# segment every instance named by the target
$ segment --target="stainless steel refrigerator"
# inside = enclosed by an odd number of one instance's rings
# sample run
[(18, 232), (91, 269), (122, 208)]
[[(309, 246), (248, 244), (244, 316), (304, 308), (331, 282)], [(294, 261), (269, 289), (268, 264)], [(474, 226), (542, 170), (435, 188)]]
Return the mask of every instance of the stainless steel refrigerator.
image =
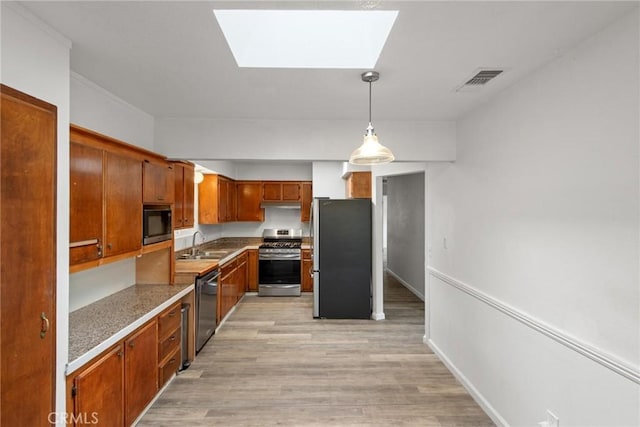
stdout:
[(311, 227), (314, 292), (314, 300), (313, 317), (318, 318), (349, 319), (371, 319), (372, 223), (372, 207), (370, 199), (351, 199), (345, 200), (337, 199), (315, 198), (312, 205), (312, 223)]

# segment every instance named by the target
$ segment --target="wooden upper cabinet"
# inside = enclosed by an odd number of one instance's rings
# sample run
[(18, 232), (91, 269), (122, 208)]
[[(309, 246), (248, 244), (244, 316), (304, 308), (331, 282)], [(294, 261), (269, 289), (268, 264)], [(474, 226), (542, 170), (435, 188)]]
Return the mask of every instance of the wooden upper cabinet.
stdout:
[(247, 221), (260, 222), (264, 221), (264, 209), (260, 207), (261, 202), (262, 182), (258, 181), (241, 181), (236, 183), (237, 203), (237, 221)]
[(174, 228), (191, 228), (194, 224), (194, 166), (190, 164), (178, 162), (173, 162), (174, 174), (174, 211), (173, 216), (174, 224)]
[(302, 190), (301, 201), (301, 222), (310, 222), (310, 212), (312, 200), (312, 182), (302, 182), (301, 185)]
[(346, 188), (347, 198), (371, 198), (371, 172), (367, 171), (363, 171), (359, 172), (352, 172), (347, 179)]
[(223, 176), (215, 174), (206, 174), (204, 178), (203, 182), (199, 184), (198, 190), (199, 196), (199, 210), (198, 219), (199, 223), (208, 224), (217, 224), (226, 222), (235, 221), (236, 211), (236, 197), (235, 182)]
[(96, 148), (76, 143), (72, 140), (70, 144), (70, 264), (72, 265), (102, 258), (103, 236), (103, 150)]
[(282, 182), (282, 201), (301, 201), (301, 184), (298, 182)]
[(262, 201), (270, 202), (301, 201), (301, 183), (297, 181), (263, 181), (263, 190)]
[(104, 250), (105, 257), (140, 250), (142, 245), (142, 163), (137, 159), (113, 153), (107, 152), (105, 156), (105, 204), (106, 220)]
[(145, 159), (143, 165), (143, 202), (150, 204), (172, 204), (174, 201), (174, 173), (173, 166), (167, 162)]

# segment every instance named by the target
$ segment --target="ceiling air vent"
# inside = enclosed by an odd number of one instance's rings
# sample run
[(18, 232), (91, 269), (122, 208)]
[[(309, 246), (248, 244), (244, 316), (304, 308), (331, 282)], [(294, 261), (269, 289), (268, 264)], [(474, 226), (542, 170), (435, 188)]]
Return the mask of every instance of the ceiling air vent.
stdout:
[(456, 88), (456, 91), (471, 91), (478, 90), (503, 72), (505, 70), (495, 69), (479, 69), (473, 76), (469, 78), (461, 85)]

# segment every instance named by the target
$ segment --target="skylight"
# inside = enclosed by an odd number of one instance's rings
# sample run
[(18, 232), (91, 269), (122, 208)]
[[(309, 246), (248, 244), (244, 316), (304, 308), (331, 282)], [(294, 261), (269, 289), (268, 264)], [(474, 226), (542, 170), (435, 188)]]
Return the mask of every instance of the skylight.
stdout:
[(397, 16), (398, 11), (348, 11), (326, 10), (214, 10), (215, 15), (233, 55), (239, 67), (270, 68), (348, 68), (359, 69), (374, 68), (380, 54)]

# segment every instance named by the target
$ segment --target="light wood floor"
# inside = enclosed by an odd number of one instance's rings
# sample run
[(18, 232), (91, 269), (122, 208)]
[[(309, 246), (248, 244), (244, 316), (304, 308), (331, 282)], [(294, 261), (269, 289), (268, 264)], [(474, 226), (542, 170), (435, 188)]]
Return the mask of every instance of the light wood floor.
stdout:
[(272, 298), (245, 296), (223, 326), (200, 353), (192, 365), (172, 382), (140, 422), (140, 426), (404, 426), (494, 426), (490, 420), (445, 367), (422, 341), (424, 330), (424, 303), (392, 278), (385, 278), (385, 321), (343, 320), (313, 320), (312, 315), (312, 296), (304, 295), (299, 298)]

